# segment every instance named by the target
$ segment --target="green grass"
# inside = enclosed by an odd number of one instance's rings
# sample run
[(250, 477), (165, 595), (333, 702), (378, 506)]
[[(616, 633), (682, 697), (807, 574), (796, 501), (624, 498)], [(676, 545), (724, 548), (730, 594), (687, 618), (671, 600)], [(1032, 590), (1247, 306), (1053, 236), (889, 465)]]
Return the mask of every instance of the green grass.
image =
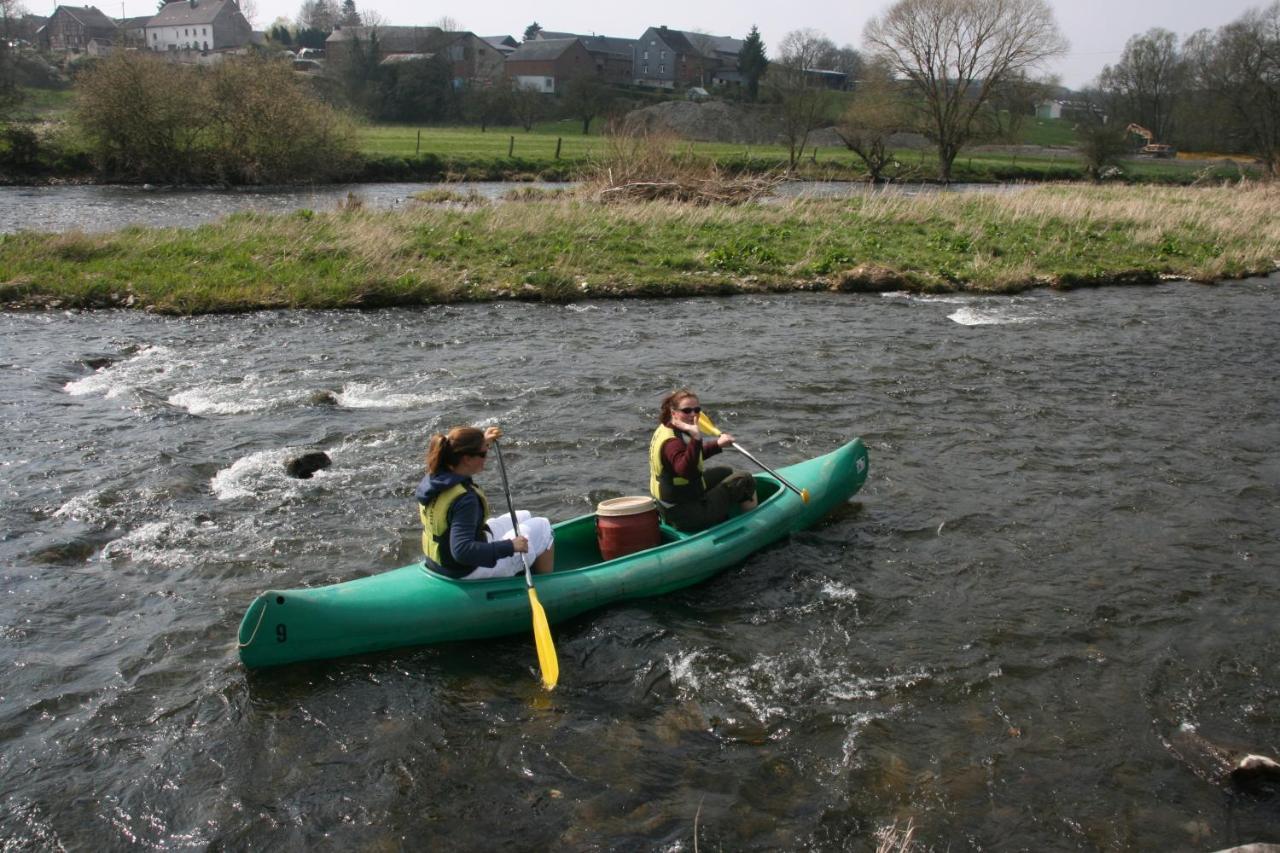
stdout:
[(0, 237), (0, 304), (12, 308), (128, 305), (177, 314), (287, 307), (310, 308), (365, 307), (513, 298), (557, 300), (607, 296), (688, 295), (807, 289), (1011, 292), (1038, 286), (1072, 287), (1120, 282), (1152, 282), (1171, 275), (1208, 281), (1274, 270), (1280, 223), (1270, 212), (1280, 200), (1280, 188), (1248, 185), (1207, 189), (1059, 186), (989, 194), (872, 195), (837, 201), (797, 201), (725, 208), (666, 203), (599, 204), (575, 197), (495, 204), (417, 206), (397, 212), (362, 210), (274, 215), (243, 213), (195, 229), (131, 229), (102, 235), (25, 233)]
[(1065, 119), (1041, 119), (1032, 117), (1026, 120), (1023, 127), (1022, 142), (1029, 145), (1054, 146), (1061, 146), (1072, 147), (1079, 143), (1074, 123)]

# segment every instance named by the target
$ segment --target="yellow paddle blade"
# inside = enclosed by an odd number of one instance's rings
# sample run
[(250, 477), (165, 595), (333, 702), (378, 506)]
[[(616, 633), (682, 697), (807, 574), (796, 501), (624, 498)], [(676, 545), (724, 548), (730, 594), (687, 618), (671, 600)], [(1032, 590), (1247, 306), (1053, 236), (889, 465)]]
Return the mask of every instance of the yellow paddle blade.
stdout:
[(702, 432), (711, 436), (718, 436), (721, 432), (713, 423), (705, 412), (699, 414), (698, 419), (699, 430)]
[(544, 610), (537, 598), (535, 589), (530, 586), (528, 590), (533, 618), (533, 626), (536, 648), (544, 686), (548, 691), (557, 685), (559, 672), (558, 661), (547, 618)]
[(810, 499), (810, 495), (808, 489), (801, 489), (800, 494), (803, 503), (807, 504)]

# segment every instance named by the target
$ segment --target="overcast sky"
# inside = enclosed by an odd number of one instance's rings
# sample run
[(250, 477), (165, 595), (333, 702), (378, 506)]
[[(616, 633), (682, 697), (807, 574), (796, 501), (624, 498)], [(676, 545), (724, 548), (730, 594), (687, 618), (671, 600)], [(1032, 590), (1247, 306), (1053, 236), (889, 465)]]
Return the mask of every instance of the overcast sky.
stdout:
[[(817, 29), (838, 44), (859, 47), (865, 22), (891, 5), (889, 0), (811, 0), (794, 6), (787, 2), (755, 0), (653, 0), (637, 4), (602, 2), (598, 0), (551, 0), (545, 3), (510, 0), (484, 0), (480, 2), (429, 3), (418, 0), (356, 0), (358, 9), (377, 11), (387, 25), (430, 25), (447, 15), (461, 27), (483, 36), (509, 34), (519, 40), (525, 27), (535, 19), (546, 29), (637, 38), (650, 24), (742, 37), (754, 23), (758, 26), (769, 52), (788, 31), (803, 28)], [(1167, 28), (1184, 37), (1201, 28), (1215, 28), (1238, 18), (1245, 10), (1270, 4), (1261, 0), (1145, 0), (1050, 0), (1061, 28), (1071, 44), (1069, 53), (1048, 69), (1074, 89), (1092, 82), (1105, 64), (1116, 62), (1128, 37), (1155, 27)], [(278, 17), (295, 18), (302, 0), (241, 0), (256, 5), (255, 29), (265, 29)], [(145, 15), (155, 13), (156, 0), (125, 0), (120, 7), (108, 0), (100, 7), (109, 14)], [(49, 2), (43, 14), (51, 13), (55, 3)], [(26, 3), (34, 11), (39, 11), (38, 3)]]

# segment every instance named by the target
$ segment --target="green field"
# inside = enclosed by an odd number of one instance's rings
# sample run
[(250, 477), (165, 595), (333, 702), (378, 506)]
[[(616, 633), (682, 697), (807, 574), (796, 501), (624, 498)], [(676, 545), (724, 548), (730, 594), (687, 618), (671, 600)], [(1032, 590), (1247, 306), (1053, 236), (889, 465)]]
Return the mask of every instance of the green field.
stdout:
[[(485, 133), (474, 127), (418, 127), (402, 125), (366, 125), (359, 130), (363, 151), (374, 158), (439, 158), (442, 170), (456, 173), (456, 177), (570, 177), (595, 154), (602, 153), (606, 140), (598, 135), (582, 136), (580, 123), (569, 120), (539, 124), (529, 133), (520, 128), (489, 128)], [(985, 151), (965, 151), (953, 163), (954, 182), (1045, 181), (1076, 181), (1086, 179), (1082, 163), (1072, 151), (1027, 155)], [(784, 146), (694, 142), (679, 142), (676, 147), (697, 157), (710, 159), (732, 171), (759, 173), (786, 168), (788, 153)], [(1241, 177), (1240, 169), (1176, 160), (1130, 160), (1123, 165), (1124, 179), (1144, 183), (1188, 184), (1200, 180), (1229, 180)], [(866, 173), (853, 153), (841, 147), (807, 148), (799, 168), (801, 179), (860, 180)], [(931, 181), (937, 177), (937, 155), (933, 149), (900, 149), (896, 155), (905, 168), (899, 179), (907, 181)], [(1069, 125), (1057, 119), (1046, 132), (1058, 139), (1073, 133)], [(554, 157), (559, 140), (561, 158)]]

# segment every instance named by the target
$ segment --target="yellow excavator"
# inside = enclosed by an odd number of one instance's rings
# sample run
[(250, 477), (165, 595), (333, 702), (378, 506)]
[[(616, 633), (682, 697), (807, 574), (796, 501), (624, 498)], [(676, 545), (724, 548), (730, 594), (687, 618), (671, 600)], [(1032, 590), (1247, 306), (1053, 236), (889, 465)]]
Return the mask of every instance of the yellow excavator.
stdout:
[(1145, 143), (1139, 150), (1140, 154), (1156, 158), (1171, 158), (1176, 157), (1177, 152), (1173, 145), (1155, 142), (1153, 133), (1146, 128), (1131, 122), (1126, 129), (1126, 134), (1133, 134), (1142, 138)]

